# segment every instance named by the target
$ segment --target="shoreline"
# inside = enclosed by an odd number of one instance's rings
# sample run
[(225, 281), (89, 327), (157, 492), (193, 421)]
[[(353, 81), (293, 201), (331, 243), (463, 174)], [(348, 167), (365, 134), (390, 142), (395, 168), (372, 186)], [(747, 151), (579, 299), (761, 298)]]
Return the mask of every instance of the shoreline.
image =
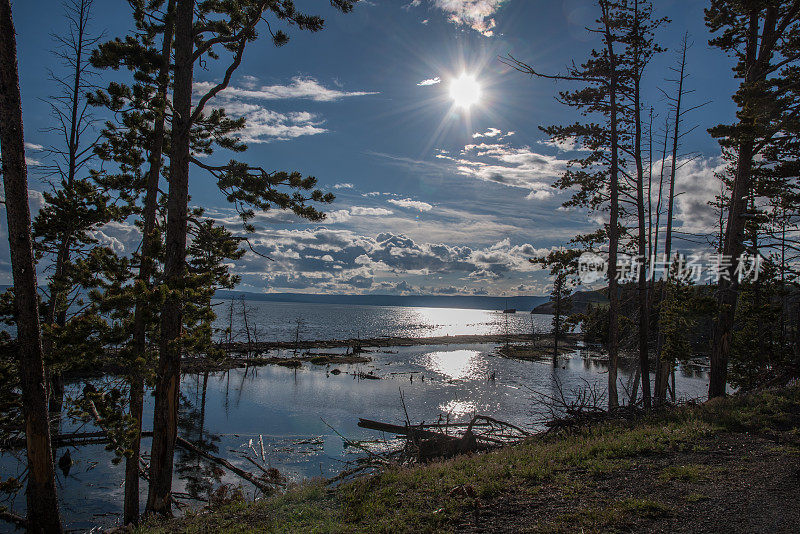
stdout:
[[(497, 352), (500, 357), (522, 360), (541, 360), (549, 356), (552, 349), (552, 335), (541, 335), (531, 347), (532, 336), (525, 334), (508, 335), (475, 335), (441, 336), (416, 338), (400, 337), (336, 340), (322, 340), (299, 342), (241, 342), (218, 344), (219, 348), (227, 353), (227, 357), (220, 360), (210, 360), (202, 356), (190, 357), (184, 356), (182, 372), (189, 373), (212, 371), (223, 371), (236, 368), (271, 365), (298, 368), (304, 363), (322, 366), (370, 363), (373, 359), (366, 354), (377, 351), (369, 349), (385, 349), (396, 347), (490, 344), (503, 344)], [(577, 348), (578, 334), (567, 334), (561, 342), (560, 353), (568, 352)], [(347, 353), (311, 352), (315, 349), (338, 349), (347, 348)], [(274, 351), (295, 351), (294, 355), (269, 355)]]
[[(455, 345), (497, 343), (519, 343), (532, 341), (531, 334), (479, 334), (477, 335), (465, 335), (421, 337), (411, 337), (391, 336), (359, 339), (355, 338), (290, 342), (273, 341), (249, 343), (245, 342), (221, 343), (216, 346), (221, 349), (232, 353), (263, 352), (274, 350), (352, 348), (354, 347), (377, 348), (434, 345)], [(563, 341), (568, 344), (577, 342), (582, 338), (580, 334), (571, 333), (563, 336)], [(538, 341), (542, 342), (552, 339), (552, 335), (548, 334), (539, 336)]]
[(755, 531), (790, 532), (800, 519), (800, 510), (795, 506), (800, 444), (795, 437), (800, 425), (800, 389), (793, 385), (715, 400), (700, 405), (689, 404), (629, 417), (611, 417), (533, 436), (519, 443), (483, 453), (462, 455), (409, 466), (390, 463), (374, 473), (357, 476), (332, 488), (316, 479), (291, 487), (284, 493), (251, 502), (240, 499), (208, 506), (180, 519), (150, 518), (137, 531), (150, 534), (217, 532), (412, 532), (510, 532), (529, 531), (563, 533), (579, 532), (697, 532), (699, 525), (711, 531)]

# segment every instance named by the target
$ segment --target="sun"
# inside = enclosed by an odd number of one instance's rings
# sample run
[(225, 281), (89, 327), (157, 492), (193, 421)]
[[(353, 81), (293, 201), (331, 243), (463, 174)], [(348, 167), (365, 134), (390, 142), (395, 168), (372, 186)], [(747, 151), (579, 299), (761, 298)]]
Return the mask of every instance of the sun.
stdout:
[(481, 97), (481, 87), (475, 76), (464, 73), (458, 78), (452, 79), (450, 87), (450, 96), (456, 106), (464, 109), (468, 109), (479, 102)]

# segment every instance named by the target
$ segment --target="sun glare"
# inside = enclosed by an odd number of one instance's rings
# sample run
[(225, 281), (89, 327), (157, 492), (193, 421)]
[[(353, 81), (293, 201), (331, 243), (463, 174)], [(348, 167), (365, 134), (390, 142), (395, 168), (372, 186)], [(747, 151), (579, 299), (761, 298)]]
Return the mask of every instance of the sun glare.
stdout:
[(455, 105), (461, 108), (468, 109), (479, 102), (481, 95), (481, 89), (480, 85), (474, 76), (464, 73), (458, 78), (453, 79), (450, 86), (450, 95)]

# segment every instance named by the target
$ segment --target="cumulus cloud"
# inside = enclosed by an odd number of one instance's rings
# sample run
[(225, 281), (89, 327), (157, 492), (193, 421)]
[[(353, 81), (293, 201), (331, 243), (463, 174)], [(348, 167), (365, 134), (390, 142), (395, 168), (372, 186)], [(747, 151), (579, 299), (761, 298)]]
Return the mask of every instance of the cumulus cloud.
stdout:
[[(676, 218), (680, 220), (680, 229), (685, 232), (700, 234), (712, 234), (718, 232), (718, 212), (708, 204), (720, 193), (720, 183), (715, 173), (721, 173), (725, 167), (725, 162), (719, 157), (713, 158), (696, 158), (691, 160), (679, 161), (676, 179), (676, 191), (681, 194), (675, 199)], [(655, 165), (660, 166), (660, 162)]]
[(415, 85), (419, 86), (429, 86), (439, 84), (441, 81), (440, 77), (434, 77), (436, 78), (427, 79), (423, 80)]
[(400, 207), (410, 209), (421, 211), (430, 211), (434, 208), (431, 204), (421, 201), (417, 201), (407, 198), (405, 199), (389, 199), (388, 202)]
[[(466, 26), (488, 37), (493, 35), (496, 24), (494, 16), (507, 0), (428, 0), (429, 4), (445, 13), (449, 21), (460, 26)], [(421, 0), (412, 0), (409, 4), (404, 5), (405, 10), (421, 5)]]
[(246, 121), (245, 128), (237, 134), (243, 142), (253, 144), (288, 140), (303, 136), (319, 135), (329, 131), (323, 127), (324, 121), (319, 115), (308, 112), (296, 112), (280, 113), (255, 104), (233, 100), (224, 103), (224, 108), (229, 115), (244, 117)]
[[(378, 94), (377, 92), (359, 91), (346, 91), (326, 87), (313, 77), (305, 76), (299, 76), (292, 78), (291, 83), (283, 85), (266, 85), (258, 87), (253, 76), (245, 78), (241, 87), (227, 87), (220, 95), (225, 98), (234, 98), (258, 100), (272, 100), (303, 99), (324, 102), (336, 101), (345, 98)], [(195, 93), (204, 94), (217, 84), (211, 82), (199, 82), (194, 85)]]
[[(538, 270), (527, 259), (548, 252), (529, 244), (513, 245), (508, 238), (479, 249), (442, 243), (416, 241), (402, 234), (387, 232), (366, 236), (349, 230), (320, 227), (303, 229), (275, 229), (262, 232), (251, 241), (265, 254), (275, 261), (268, 262), (257, 256), (251, 255), (237, 263), (236, 270), (247, 280), (261, 280), (268, 290), (311, 289), (315, 291), (392, 290), (407, 292), (413, 289), (410, 285), (392, 282), (386, 278), (401, 276), (441, 276), (463, 280), (464, 286), (458, 292), (472, 292), (477, 282), (489, 282), (507, 279), (513, 272), (515, 277)], [(452, 280), (442, 286), (452, 285)]]
[[(488, 129), (484, 132), (477, 132), (473, 134), (473, 138), (482, 138), (486, 137), (489, 138), (500, 137), (504, 137), (502, 130), (493, 127)], [(515, 133), (510, 131), (507, 135), (512, 135)]]
[(350, 183), (338, 183), (333, 186), (334, 189), (352, 189), (354, 188), (354, 184)]

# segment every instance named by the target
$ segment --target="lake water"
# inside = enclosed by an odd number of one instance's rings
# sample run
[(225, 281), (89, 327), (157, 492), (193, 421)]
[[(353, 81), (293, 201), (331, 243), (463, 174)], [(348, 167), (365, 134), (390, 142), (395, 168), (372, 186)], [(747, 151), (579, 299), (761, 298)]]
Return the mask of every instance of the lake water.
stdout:
[[(542, 331), (549, 331), (551, 315), (533, 315), (529, 313), (505, 314), (499, 311), (439, 308), (318, 304), (247, 301), (248, 322), (258, 328), (260, 341), (289, 341), (294, 340), (300, 322), (300, 338), (306, 340), (317, 340), (392, 337), (430, 337), (462, 335), (488, 335), (508, 333), (530, 334), (533, 325)], [(231, 322), (231, 303), (233, 307), (233, 329), (239, 340), (245, 339), (242, 324), (242, 303), (239, 299), (232, 301), (214, 301), (218, 328), (226, 328)]]
[[(260, 457), (263, 441), (265, 465), (275, 467), (291, 480), (334, 475), (363, 452), (346, 446), (340, 434), (352, 440), (381, 439), (381, 434), (357, 427), (358, 417), (401, 423), (405, 418), (400, 399), (401, 390), (412, 422), (431, 422), (448, 413), (452, 420), (464, 421), (474, 413), (491, 416), (534, 430), (548, 414), (534, 392), (550, 395), (560, 388), (567, 392), (588, 384), (606, 385), (606, 370), (603, 361), (579, 351), (553, 362), (523, 362), (498, 357), (493, 344), (398, 347), (368, 354), (374, 359), (370, 364), (337, 366), (342, 374), (332, 374), (334, 368), (307, 364), (297, 370), (274, 366), (233, 370), (229, 372), (185, 375), (182, 379), (180, 434), (197, 445), (251, 471), (256, 469), (241, 456)], [(69, 448), (73, 464), (68, 474), (58, 471), (58, 485), (67, 527), (81, 531), (117, 523), (121, 514), (123, 465), (114, 465), (103, 444)], [(337, 314), (365, 318), (364, 337), (425, 331), (426, 335), (493, 333), (505, 328), (505, 317), (495, 312), (459, 310), (456, 316), (449, 310), (379, 308), (368, 310), (346, 310)], [(240, 484), (240, 479), (209, 464), (206, 460), (177, 450), (174, 490), (203, 497), (212, 489), (224, 483)], [(677, 372), (678, 396), (696, 398), (706, 394), (707, 379), (703, 370), (688, 367)], [(263, 324), (272, 325), (277, 339), (292, 332), (292, 327), (282, 328), (273, 310), (275, 303), (264, 303)], [(310, 330), (308, 338), (349, 337), (355, 323), (340, 322), (340, 316), (329, 320), (340, 326), (333, 336), (322, 331)], [(23, 466), (13, 454), (0, 455), (2, 479), (20, 474)], [(315, 305), (287, 305), (307, 318), (325, 316)], [(148, 395), (144, 427), (151, 428), (152, 400)], [(13, 502), (0, 503), (24, 511), (23, 493)], [(511, 316), (522, 333), (530, 317)], [(358, 380), (358, 372), (372, 372), (382, 380)], [(402, 326), (401, 316), (418, 321), (427, 317), (429, 322)], [(632, 372), (622, 368), (619, 380), (630, 384)], [(64, 421), (64, 432), (78, 429), (79, 423)], [(84, 384), (70, 384), (69, 394), (77, 394)], [(252, 497), (255, 489), (244, 483), (246, 493)], [(458, 322), (455, 316), (471, 322), (472, 327)], [(150, 440), (145, 439), (142, 450), (150, 449)], [(143, 481), (142, 507), (146, 497), (146, 485)], [(67, 449), (61, 448), (57, 452), (59, 459)], [(94, 430), (89, 424), (80, 431)], [(341, 307), (327, 306), (331, 312)], [(284, 321), (292, 316), (284, 311)], [(493, 372), (496, 380), (486, 379)]]

